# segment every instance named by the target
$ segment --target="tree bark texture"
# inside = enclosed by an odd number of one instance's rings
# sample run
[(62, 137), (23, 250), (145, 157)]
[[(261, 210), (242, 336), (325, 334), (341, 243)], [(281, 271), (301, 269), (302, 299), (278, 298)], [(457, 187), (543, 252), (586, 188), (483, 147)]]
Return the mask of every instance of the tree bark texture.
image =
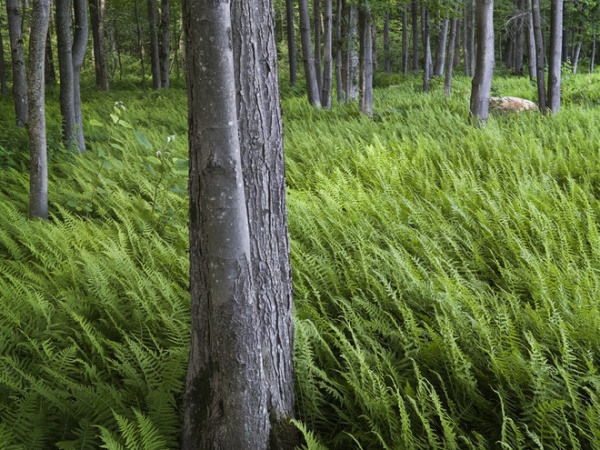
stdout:
[(490, 93), (494, 63), (494, 41), (493, 10), (494, 4), (493, 0), (477, 0), (476, 5), (476, 36), (477, 46), (475, 72), (473, 77), (470, 104), (471, 117), (479, 124), (484, 122), (488, 119)]
[(161, 0), (160, 21), (160, 64), (161, 84), (161, 88), (168, 88), (170, 84), (169, 74), (170, 70), (171, 35), (170, 24), (170, 7), (169, 0)]
[(432, 62), (430, 42), (430, 29), (429, 12), (424, 4), (422, 10), (422, 28), (424, 52), (423, 92), (429, 92), (429, 83), (431, 76), (432, 71), (431, 66), (432, 66), (431, 61)]
[(105, 14), (106, 0), (89, 0), (90, 21), (91, 25), (93, 42), (94, 61), (96, 86), (103, 91), (109, 91), (109, 80), (108, 61), (105, 40)]
[(357, 6), (353, 4), (347, 4), (347, 47), (346, 70), (346, 103), (353, 101), (358, 100), (359, 96), (359, 54), (360, 42), (358, 30), (358, 13)]
[(332, 74), (333, 70), (332, 64), (333, 58), (333, 54), (332, 50), (333, 46), (332, 38), (333, 32), (333, 23), (332, 0), (324, 0), (323, 23), (324, 23), (323, 32), (323, 70), (321, 94), (321, 103), (324, 108), (331, 109)]
[(66, 148), (71, 148), (77, 145), (76, 117), (75, 112), (74, 81), (73, 46), (72, 23), (72, 0), (56, 0), (56, 15), (55, 13), (60, 82), (60, 106), (62, 118), (62, 124), (63, 142)]
[(317, 108), (321, 108), (320, 98), (320, 94), (318, 86), (317, 77), (313, 55), (311, 34), (310, 27), (310, 19), (308, 5), (308, 0), (299, 0), (298, 2), (301, 43), (308, 98), (309, 103)]
[(16, 120), (16, 124), (20, 127), (26, 125), (28, 121), (28, 106), (26, 66), (24, 51), (24, 42), (23, 40), (20, 9), (18, 0), (6, 0), (7, 16), (11, 51), (12, 73), (13, 84), (12, 89), (14, 100)]
[(419, 70), (419, 41), (418, 37), (419, 33), (418, 22), (418, 4), (416, 0), (412, 0), (411, 7), (411, 15), (412, 37), (412, 70), (416, 72)]
[(533, 23), (533, 18), (532, 11), (531, 0), (527, 0), (528, 22), (528, 55), (529, 77), (532, 82), (536, 77), (537, 69), (536, 42)]
[(470, 53), (469, 45), (468, 41), (469, 31), (469, 20), (468, 7), (466, 1), (463, 10), (462, 31), (463, 29), (463, 42), (464, 64), (465, 76), (471, 76)]
[[(184, 0), (187, 56), (189, 128), (190, 258), (190, 283), (192, 322), (191, 348), (185, 390), (182, 448), (188, 450), (221, 449), (262, 450), (267, 448), (269, 421), (266, 394), (255, 386), (262, 386), (265, 380), (261, 358), (262, 337), (252, 276), (250, 232), (240, 150), (230, 7), (228, 0)], [(265, 64), (264, 70), (277, 70)]]
[(561, 76), (563, 25), (563, 0), (551, 0), (551, 18), (550, 41), (549, 67), (548, 74), (548, 89), (547, 106), (551, 113), (556, 113), (560, 110), (561, 100)]
[(343, 103), (344, 99), (344, 86), (342, 74), (343, 62), (343, 53), (342, 30), (342, 17), (344, 4), (343, 0), (336, 0), (336, 10), (334, 26), (335, 30), (335, 47), (336, 51), (335, 62), (336, 90), (338, 103)]
[(373, 62), (372, 43), (371, 20), (371, 12), (369, 4), (361, 8), (359, 13), (361, 37), (360, 51), (362, 56), (361, 59), (361, 112), (369, 117), (373, 117)]
[(30, 153), (30, 217), (48, 219), (48, 179), (46, 134), (44, 66), (46, 41), (50, 11), (50, 0), (34, 0), (31, 21), (31, 31), (29, 39), (28, 71), (29, 111), (29, 124), (28, 128)]
[(433, 72), (433, 76), (441, 76), (444, 72), (445, 63), (446, 57), (446, 52), (448, 31), (449, 19), (446, 17), (441, 21), (437, 45), (436, 54), (436, 60)]
[(513, 74), (517, 76), (522, 76), (523, 72), (523, 65), (525, 42), (525, 28), (526, 22), (525, 20), (527, 16), (525, 12), (525, 5), (524, 0), (518, 0), (517, 3), (518, 10), (517, 11), (518, 16), (516, 19), (514, 59), (513, 68)]
[(84, 62), (88, 39), (89, 29), (87, 18), (87, 8), (85, 0), (74, 0), (74, 13), (75, 25), (73, 33), (73, 47), (72, 52), (73, 74), (74, 104), (77, 138), (77, 144), (80, 151), (85, 153), (86, 149), (84, 135), (83, 120), (81, 104), (80, 74)]
[(46, 86), (51, 86), (55, 84), (56, 80), (56, 73), (54, 64), (54, 60), (52, 46), (52, 38), (51, 31), (49, 25), (46, 39), (45, 52), (45, 82)]
[[(452, 61), (454, 57), (455, 49), (456, 38), (458, 34), (458, 19), (454, 17), (451, 21), (450, 30), (450, 37), (449, 48), (448, 61)], [(453, 64), (450, 63), (446, 65), (444, 88), (444, 92), (446, 96), (449, 96), (451, 92), (452, 77), (453, 69)]]
[(535, 41), (536, 65), (536, 77), (538, 96), (538, 106), (541, 112), (545, 115), (547, 108), (545, 82), (545, 55), (542, 29), (541, 22), (540, 7), (539, 0), (531, 0), (532, 10), (532, 17)]
[(322, 53), (321, 55), (322, 43), (321, 8), (321, 0), (313, 0), (313, 24), (314, 46), (313, 55), (315, 63), (315, 69), (319, 94), (322, 89)]
[(297, 50), (295, 34), (295, 18), (293, 0), (286, 0), (286, 14), (287, 36), (289, 67), (289, 80), (291, 85), (295, 85), (297, 81)]
[(161, 88), (160, 52), (159, 46), (158, 27), (158, 15), (157, 11), (156, 0), (147, 0), (147, 9), (149, 29), (150, 39), (151, 72), (152, 74), (152, 88), (156, 90)]

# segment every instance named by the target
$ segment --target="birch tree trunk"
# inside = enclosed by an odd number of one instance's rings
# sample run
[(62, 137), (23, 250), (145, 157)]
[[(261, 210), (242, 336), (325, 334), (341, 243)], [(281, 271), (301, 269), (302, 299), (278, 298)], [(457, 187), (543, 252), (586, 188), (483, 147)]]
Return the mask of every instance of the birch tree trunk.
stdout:
[(560, 110), (561, 100), (561, 77), (562, 55), (563, 25), (563, 0), (552, 0), (551, 5), (550, 49), (548, 77), (548, 108), (551, 113), (556, 113)]
[(298, 3), (302, 53), (307, 89), (308, 100), (310, 104), (318, 108), (321, 108), (320, 97), (320, 92), (318, 86), (317, 77), (313, 55), (311, 34), (310, 27), (310, 19), (308, 5), (308, 0), (299, 0)]
[(46, 41), (50, 11), (50, 0), (34, 0), (31, 21), (31, 31), (29, 39), (28, 72), (28, 80), (29, 101), (28, 106), (30, 119), (28, 129), (30, 153), (30, 205), (29, 212), (31, 218), (48, 219), (48, 180), (47, 157), (45, 105), (44, 65)]
[(532, 11), (531, 0), (527, 0), (528, 20), (528, 53), (529, 73), (529, 77), (532, 82), (536, 78), (537, 70), (536, 42), (533, 22), (533, 18)]
[(472, 118), (479, 124), (483, 123), (488, 119), (490, 93), (494, 62), (494, 41), (493, 10), (494, 4), (493, 0), (477, 0), (476, 5), (476, 34), (477, 46), (475, 71), (472, 83), (472, 87), (470, 103), (470, 109)]
[(353, 101), (358, 100), (359, 96), (359, 54), (360, 42), (358, 30), (358, 13), (357, 6), (353, 4), (348, 4), (347, 21), (347, 57), (346, 90), (346, 103)]
[(26, 125), (28, 121), (28, 105), (26, 68), (22, 30), (20, 9), (18, 0), (6, 0), (9, 35), (11, 51), (12, 73), (12, 78), (13, 82), (12, 89), (14, 100), (16, 120), (17, 126), (21, 127)]

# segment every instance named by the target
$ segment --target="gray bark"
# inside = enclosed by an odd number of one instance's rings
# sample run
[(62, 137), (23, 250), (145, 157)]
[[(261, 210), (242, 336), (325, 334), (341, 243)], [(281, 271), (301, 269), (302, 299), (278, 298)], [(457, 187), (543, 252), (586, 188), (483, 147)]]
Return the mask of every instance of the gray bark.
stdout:
[(159, 46), (157, 9), (156, 0), (147, 0), (147, 9), (149, 29), (150, 39), (151, 72), (152, 74), (152, 88), (156, 90), (161, 88), (160, 50)]
[(22, 32), (20, 9), (18, 0), (6, 0), (7, 13), (9, 34), (11, 50), (12, 72), (13, 85), (12, 89), (15, 107), (16, 123), (19, 127), (26, 125), (28, 121), (28, 105), (26, 67), (24, 52), (24, 46)]
[(448, 17), (442, 18), (442, 20), (438, 38), (436, 53), (436, 60), (433, 72), (433, 76), (441, 76), (444, 72), (446, 56), (446, 52), (449, 20)]
[(49, 25), (46, 39), (45, 52), (45, 82), (46, 86), (52, 86), (56, 81), (56, 73), (54, 63), (53, 53), (52, 46), (52, 38), (51, 31)]
[(476, 5), (476, 34), (477, 46), (475, 71), (472, 83), (472, 87), (470, 103), (470, 109), (472, 118), (479, 124), (484, 122), (488, 119), (490, 93), (494, 63), (494, 51), (493, 0), (477, 0)]
[(362, 56), (361, 79), (361, 112), (369, 117), (373, 117), (373, 58), (372, 47), (371, 16), (370, 6), (366, 6), (362, 7), (359, 14), (360, 20), (361, 40), (360, 51)]
[(532, 11), (531, 0), (527, 0), (528, 20), (528, 53), (529, 73), (529, 77), (532, 82), (536, 78), (537, 68), (536, 43), (534, 31)]
[(547, 109), (545, 83), (545, 55), (543, 37), (541, 25), (541, 20), (539, 0), (532, 0), (531, 4), (532, 6), (532, 17), (536, 50), (536, 77), (538, 96), (538, 106), (541, 112), (545, 114)]
[(563, 0), (551, 0), (551, 18), (550, 41), (549, 67), (548, 74), (548, 108), (551, 113), (556, 113), (560, 110), (561, 100), (561, 75), (563, 24)]
[(73, 47), (72, 52), (73, 74), (74, 106), (78, 148), (83, 153), (86, 149), (84, 135), (83, 120), (81, 106), (80, 76), (85, 56), (87, 45), (89, 28), (87, 18), (87, 9), (85, 0), (74, 0), (74, 12), (75, 26), (73, 34)]
[(412, 37), (412, 43), (413, 47), (412, 52), (412, 71), (419, 71), (419, 46), (418, 37), (419, 33), (418, 24), (418, 4), (416, 0), (412, 0), (411, 7), (411, 15)]
[(261, 333), (251, 266), (251, 242), (240, 151), (230, 8), (228, 0), (184, 0), (187, 57), (190, 167), (189, 178), (190, 206), (190, 284), (192, 323), (191, 349), (185, 388), (182, 448), (186, 450), (220, 449), (263, 450), (267, 448), (269, 425), (267, 398), (264, 392), (256, 387), (266, 382), (261, 360)]
[(301, 44), (307, 89), (308, 100), (310, 104), (318, 108), (321, 108), (320, 98), (320, 94), (318, 86), (317, 77), (315, 66), (315, 62), (313, 57), (309, 10), (307, 0), (299, 0), (298, 2), (300, 31), (301, 39)]
[(63, 140), (65, 147), (71, 148), (77, 145), (76, 117), (75, 112), (73, 53), (72, 16), (71, 12), (72, 8), (72, 0), (56, 0), (56, 28), (60, 83), (60, 106), (62, 118), (62, 124)]
[(313, 0), (313, 24), (314, 46), (313, 54), (315, 62), (315, 69), (317, 80), (318, 91), (321, 92), (322, 88), (322, 56), (321, 52), (322, 46), (322, 38), (321, 15), (321, 0)]
[(429, 13), (426, 6), (424, 4), (422, 7), (422, 37), (424, 49), (423, 86), (423, 92), (429, 92), (429, 82), (431, 77), (432, 71), (432, 62), (430, 42), (430, 28)]
[(573, 66), (572, 70), (573, 74), (577, 74), (578, 66), (580, 55), (582, 45), (582, 41), (579, 41), (575, 47), (574, 54), (573, 62)]
[(253, 8), (247, 8), (247, 0), (233, 0), (232, 7), (234, 64), (235, 68), (239, 133), (250, 237), (251, 265), (261, 337), (261, 356), (265, 380), (263, 385), (256, 383), (255, 388), (265, 392), (270, 423), (269, 440), (271, 450), (292, 450), (298, 443), (294, 439), (297, 435), (288, 420), (294, 415), (292, 294), (288, 239), (282, 122), (278, 78), (274, 12), (271, 0), (252, 0)]
[[(448, 60), (452, 61), (454, 57), (456, 38), (458, 34), (458, 19), (456, 18), (451, 19), (450, 34), (449, 51)], [(446, 66), (444, 88), (444, 92), (446, 96), (449, 96), (451, 92), (451, 88), (453, 68), (453, 64), (447, 64)]]
[(30, 100), (28, 106), (30, 119), (28, 128), (30, 153), (30, 207), (29, 211), (30, 217), (35, 218), (48, 219), (48, 180), (46, 135), (44, 66), (46, 42), (50, 10), (50, 0), (34, 0), (31, 21), (31, 31), (29, 41), (28, 70), (28, 88)]
[(522, 76), (523, 72), (523, 64), (525, 41), (525, 29), (524, 0), (518, 0), (517, 4), (518, 8), (517, 12), (518, 16), (516, 20), (514, 58), (513, 69), (513, 73), (518, 76)]
[(161, 0), (160, 23), (160, 64), (161, 84), (161, 88), (168, 88), (170, 84), (169, 76), (170, 68), (171, 33), (170, 28), (170, 13), (169, 0)]
[(358, 30), (358, 13), (356, 5), (352, 4), (348, 4), (347, 29), (347, 51), (346, 74), (346, 103), (353, 101), (358, 100), (359, 96), (359, 54), (360, 42)]
[(384, 18), (383, 39), (383, 47), (384, 71), (386, 73), (391, 73), (392, 69), (390, 51), (390, 27), (389, 25), (390, 19), (388, 10), (387, 12), (386, 10)]
[(108, 61), (105, 40), (105, 6), (106, 0), (89, 0), (90, 20), (92, 30), (94, 61), (96, 86), (103, 91), (109, 91), (109, 80)]
[(293, 0), (286, 0), (286, 13), (287, 35), (288, 54), (290, 78), (290, 84), (294, 86), (297, 81), (297, 51), (295, 33), (294, 7)]
[(324, 9), (323, 18), (324, 22), (323, 43), (323, 70), (321, 94), (321, 103), (324, 108), (331, 109), (332, 70), (332, 61), (333, 57), (332, 52), (332, 31), (333, 26), (332, 15), (332, 0), (324, 0)]
[(343, 59), (342, 30), (343, 0), (336, 0), (335, 31), (336, 52), (335, 63), (336, 84), (337, 98), (339, 104), (343, 103), (344, 99), (343, 79), (342, 75)]

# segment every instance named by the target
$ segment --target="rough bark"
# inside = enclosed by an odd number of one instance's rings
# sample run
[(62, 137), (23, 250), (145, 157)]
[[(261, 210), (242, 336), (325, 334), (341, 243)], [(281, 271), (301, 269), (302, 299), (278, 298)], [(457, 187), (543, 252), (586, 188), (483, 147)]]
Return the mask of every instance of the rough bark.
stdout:
[(527, 0), (528, 32), (528, 54), (529, 76), (530, 80), (532, 81), (536, 78), (537, 68), (536, 43), (533, 22), (531, 0)]
[(536, 77), (538, 96), (538, 105), (541, 113), (545, 114), (547, 109), (545, 83), (545, 55), (540, 12), (539, 0), (531, 0), (532, 10), (532, 17), (536, 51)]
[(169, 74), (170, 70), (171, 33), (170, 26), (170, 9), (169, 0), (161, 0), (160, 23), (160, 64), (161, 88), (168, 88), (170, 84)]
[(322, 56), (321, 52), (322, 46), (322, 38), (321, 15), (321, 0), (313, 0), (313, 24), (314, 46), (313, 54), (315, 62), (315, 70), (317, 78), (317, 85), (320, 94), (322, 87)]
[(96, 86), (103, 91), (109, 91), (109, 80), (108, 61), (105, 40), (105, 16), (106, 0), (89, 0), (90, 20), (92, 31), (94, 62)]
[(438, 39), (436, 51), (436, 60), (433, 72), (433, 76), (441, 76), (444, 72), (446, 56), (446, 52), (449, 20), (448, 17), (444, 17), (441, 22)]
[(274, 12), (271, 0), (232, 0), (234, 66), (235, 68), (239, 132), (250, 237), (251, 268), (255, 289), (261, 339), (262, 359), (265, 384), (255, 386), (266, 392), (269, 421), (269, 450), (292, 450), (297, 444), (297, 433), (288, 420), (294, 415), (292, 294), (287, 219), (282, 124), (278, 78)]
[(358, 30), (358, 11), (356, 5), (352, 4), (347, 4), (347, 51), (346, 74), (346, 103), (353, 101), (358, 100), (359, 96), (359, 56), (360, 42)]
[(185, 390), (182, 448), (188, 450), (219, 449), (262, 450), (267, 448), (269, 425), (268, 410), (265, 392), (255, 387), (264, 385), (265, 376), (261, 362), (261, 336), (252, 274), (250, 233), (240, 151), (230, 8), (229, 1), (184, 0), (187, 56), (189, 128), (190, 258), (190, 283), (192, 322), (191, 348)]
[(343, 59), (342, 28), (343, 0), (336, 0), (335, 29), (335, 44), (336, 50), (335, 63), (336, 85), (337, 99), (340, 104), (344, 102), (343, 76), (342, 78)]
[(74, 107), (78, 149), (83, 153), (86, 149), (84, 135), (83, 120), (81, 106), (80, 74), (84, 62), (87, 45), (89, 28), (87, 18), (87, 9), (85, 0), (74, 0), (74, 13), (75, 25), (73, 33), (73, 44), (72, 55), (73, 71)]
[(479, 124), (484, 122), (488, 119), (490, 93), (494, 62), (494, 51), (493, 0), (477, 0), (476, 5), (476, 36), (477, 46), (475, 71), (472, 83), (472, 88), (470, 102), (470, 110), (472, 118)]
[(28, 105), (26, 67), (24, 51), (24, 41), (23, 41), (20, 9), (18, 0), (6, 0), (7, 16), (11, 51), (12, 73), (12, 81), (13, 79), (12, 91), (14, 100), (16, 121), (17, 126), (21, 127), (26, 125), (28, 121)]
[(29, 211), (30, 217), (35, 218), (48, 219), (48, 179), (46, 137), (44, 65), (46, 42), (50, 10), (50, 0), (34, 0), (31, 21), (31, 31), (29, 39), (28, 71), (29, 111), (29, 122), (28, 126), (30, 155), (30, 207)]
[(384, 17), (383, 40), (383, 51), (384, 67), (383, 69), (385, 73), (391, 73), (392, 69), (391, 59), (390, 52), (390, 25), (389, 27), (390, 18), (389, 11), (386, 11)]
[(523, 72), (523, 63), (525, 43), (525, 20), (526, 16), (524, 12), (524, 0), (517, 0), (518, 11), (517, 12), (518, 16), (516, 19), (514, 58), (513, 67), (513, 74), (517, 76), (522, 76)]
[[(2, 33), (0, 33), (0, 89), (2, 96), (8, 96), (8, 89), (6, 79), (6, 69), (5, 56), (3, 40)], [(2, 28), (2, 22), (0, 18), (0, 31)]]
[(72, 0), (56, 0), (56, 15), (55, 13), (60, 83), (60, 107), (62, 118), (62, 126), (63, 142), (66, 148), (71, 148), (77, 145), (76, 117), (75, 112), (74, 81), (73, 46), (72, 23)]
[(560, 110), (561, 100), (561, 75), (563, 24), (563, 0), (552, 0), (551, 5), (551, 18), (550, 41), (549, 67), (548, 74), (548, 108), (551, 113), (556, 113)]
[(429, 12), (424, 4), (422, 7), (422, 38), (424, 49), (423, 83), (423, 92), (429, 92), (429, 82), (431, 77), (432, 71), (432, 62), (430, 42), (430, 27)]
[(294, 9), (293, 0), (286, 0), (286, 13), (287, 35), (287, 41), (288, 51), (290, 84), (294, 86), (297, 81), (297, 50), (295, 34), (295, 30)]
[(419, 70), (419, 43), (418, 37), (419, 33), (418, 22), (418, 4), (416, 0), (412, 0), (411, 5), (411, 15), (412, 37), (412, 46), (413, 44), (412, 53), (412, 70), (416, 72)]
[(152, 77), (152, 88), (156, 90), (161, 88), (160, 52), (159, 46), (158, 27), (158, 15), (157, 11), (156, 0), (147, 0), (147, 11), (149, 28), (150, 40), (151, 71)]
[[(449, 51), (448, 60), (452, 61), (454, 57), (455, 49), (456, 38), (458, 34), (458, 19), (454, 17), (451, 21), (450, 30), (450, 34)], [(449, 96), (451, 92), (451, 88), (453, 68), (453, 64), (447, 64), (446, 66), (444, 88), (444, 92), (446, 96)]]
[(368, 4), (361, 8), (359, 14), (361, 37), (360, 47), (361, 59), (361, 112), (369, 117), (373, 117), (373, 58), (372, 47), (371, 16), (370, 6)]
[(299, 0), (298, 2), (301, 43), (302, 52), (308, 99), (309, 103), (317, 108), (321, 108), (320, 98), (320, 94), (318, 86), (317, 77), (313, 55), (311, 34), (310, 25), (310, 19), (308, 5), (308, 0)]
[(332, 34), (333, 22), (332, 18), (333, 14), (332, 9), (332, 0), (324, 0), (324, 4), (323, 21), (324, 25), (323, 30), (323, 69), (321, 93), (321, 103), (324, 108), (331, 109), (332, 71), (333, 73), (332, 62), (333, 57), (332, 50)]

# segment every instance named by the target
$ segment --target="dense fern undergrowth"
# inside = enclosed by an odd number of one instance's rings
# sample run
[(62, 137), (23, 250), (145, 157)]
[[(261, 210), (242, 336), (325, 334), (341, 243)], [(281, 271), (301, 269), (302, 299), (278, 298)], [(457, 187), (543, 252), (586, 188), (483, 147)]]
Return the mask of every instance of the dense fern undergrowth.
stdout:
[[(356, 105), (336, 105), (332, 111), (315, 111), (290, 90), (284, 100), (289, 212), (296, 309), (296, 357), (298, 421), (309, 449), (581, 449), (600, 448), (600, 235), (599, 76), (567, 77), (561, 113), (547, 118), (534, 113), (492, 117), (486, 127), (477, 129), (467, 123), (469, 80), (457, 77), (451, 98), (444, 97), (437, 79), (430, 94), (419, 93), (420, 80), (398, 76), (378, 77), (373, 121), (359, 115)], [(0, 449), (177, 449), (180, 403), (188, 349), (189, 298), (187, 294), (186, 101), (182, 89), (156, 93), (116, 91), (108, 95), (86, 93), (88, 152), (80, 156), (59, 147), (58, 106), (50, 101), (50, 222), (27, 221), (27, 140), (24, 132), (13, 129), (10, 101), (1, 99), (0, 184)], [(494, 93), (534, 98), (535, 88), (525, 80), (497, 78)]]

